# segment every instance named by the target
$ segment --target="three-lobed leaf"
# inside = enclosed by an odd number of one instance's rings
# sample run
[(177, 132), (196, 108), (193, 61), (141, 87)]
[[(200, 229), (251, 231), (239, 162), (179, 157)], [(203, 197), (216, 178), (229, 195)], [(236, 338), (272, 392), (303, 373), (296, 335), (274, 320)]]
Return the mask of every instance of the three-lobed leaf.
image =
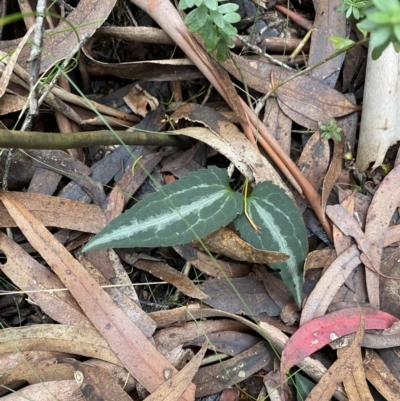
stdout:
[(164, 187), (159, 191), (149, 196), (115, 219), (90, 241), (86, 245), (83, 250), (84, 251), (108, 247), (118, 248), (133, 247), (151, 247), (168, 246), (187, 243), (199, 237), (203, 237), (230, 223), (243, 209), (243, 195), (233, 191), (229, 186), (229, 178), (226, 170), (214, 167), (191, 173), (179, 180)]
[(264, 250), (268, 250), (277, 251), (289, 254), (290, 258), (287, 261), (270, 265), (275, 269), (280, 269), (282, 279), (292, 293), (297, 304), (301, 307), (304, 263), (307, 253), (307, 237), (305, 225), (301, 217), (301, 212), (290, 197), (279, 187), (269, 182), (262, 182), (257, 185), (248, 199), (248, 207), (247, 211), (254, 224), (260, 228), (260, 231), (256, 231), (250, 223), (247, 217), (243, 214), (237, 217), (234, 222), (235, 226), (240, 232), (242, 238), (256, 248)]

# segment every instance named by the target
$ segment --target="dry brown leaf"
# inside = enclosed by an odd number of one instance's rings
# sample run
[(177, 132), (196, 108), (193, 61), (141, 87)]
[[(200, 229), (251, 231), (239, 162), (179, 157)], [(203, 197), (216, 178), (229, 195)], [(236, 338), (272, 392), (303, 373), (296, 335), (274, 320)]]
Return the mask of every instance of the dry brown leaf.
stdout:
[(309, 139), (304, 147), (298, 162), (296, 163), (299, 169), (317, 191), (322, 184), (325, 175), (328, 168), (330, 151), (328, 141), (321, 138), (321, 134), (318, 130)]
[[(38, 219), (46, 226), (50, 226), (86, 232), (95, 234), (105, 227), (106, 223), (103, 211), (100, 207), (70, 200), (63, 198), (55, 197), (39, 194), (16, 192), (10, 192), (11, 196), (18, 201)], [(6, 209), (3, 204), (0, 204), (0, 227), (16, 227), (17, 225)]]
[(17, 94), (9, 94), (5, 93), (0, 99), (0, 115), (4, 115), (10, 113), (11, 113), (22, 110), (26, 104), (27, 102), (27, 98), (19, 95)]
[[(371, 394), (366, 380), (363, 364), (363, 359), (361, 353), (361, 348), (359, 348), (356, 355), (354, 357), (354, 361), (352, 367), (349, 372), (349, 374), (346, 374), (343, 379), (343, 383), (346, 393), (348, 397), (349, 401), (375, 401)], [(342, 348), (337, 349), (337, 354), (339, 358), (345, 353), (348, 347), (347, 346)]]
[[(309, 54), (308, 65), (311, 66), (335, 53), (334, 42), (328, 39), (332, 36), (345, 36), (346, 28), (346, 20), (341, 14), (337, 12), (338, 7), (342, 5), (341, 0), (319, 0), (315, 5), (315, 18), (313, 24), (310, 50)], [(313, 78), (317, 79), (334, 88), (342, 66), (345, 56), (345, 52), (332, 59), (325, 61), (322, 65), (312, 70), (310, 74)]]
[(282, 309), (276, 304), (266, 291), (263, 284), (253, 274), (246, 277), (228, 279), (220, 278), (208, 279), (200, 286), (201, 290), (209, 296), (206, 303), (211, 306), (218, 309), (227, 311), (231, 313), (243, 314), (247, 316), (256, 316), (264, 311), (269, 316), (278, 316)]
[[(18, 202), (7, 193), (2, 192), (1, 199), (23, 233), (60, 278), (80, 305), (88, 317), (110, 345), (126, 368), (148, 391), (152, 392), (165, 381), (165, 371), (169, 372), (171, 376), (177, 372), (173, 367), (154, 347), (145, 336), (120, 308), (115, 305), (112, 300), (89, 274), (51, 234), (45, 227)], [(194, 386), (190, 386), (181, 400), (192, 400), (194, 395)]]
[(42, 324), (38, 325), (24, 327), (5, 329), (0, 331), (0, 354), (15, 352), (15, 346), (22, 352), (31, 350), (40, 351), (54, 351), (80, 355), (88, 357), (97, 358), (113, 363), (117, 365), (121, 365), (121, 363), (104, 339), (100, 335), (97, 330), (75, 326), (55, 325)]
[[(139, 305), (117, 288), (104, 288), (104, 291), (109, 295), (116, 305), (120, 307), (132, 321), (136, 326), (140, 327), (140, 329), (146, 337), (150, 338), (153, 334), (156, 328), (155, 322), (143, 311)], [(107, 280), (103, 274), (91, 264), (88, 260), (83, 257), (81, 257), (80, 261), (82, 265), (96, 281), (100, 285), (104, 287), (110, 286), (111, 282)]]
[(344, 377), (357, 361), (361, 351), (360, 349), (364, 332), (364, 317), (361, 315), (360, 325), (352, 343), (340, 357), (335, 361), (317, 384), (311, 391), (305, 401), (330, 401), (336, 390), (338, 388)]
[(360, 263), (360, 252), (355, 245), (353, 245), (339, 256), (324, 273), (307, 299), (306, 303), (303, 308), (301, 315), (300, 326), (310, 321), (319, 316), (324, 315), (338, 290), (350, 274)]
[[(288, 255), (283, 253), (270, 251), (263, 251), (255, 248), (243, 240), (231, 230), (225, 226), (215, 232), (210, 234), (202, 239), (202, 241), (209, 251), (214, 253), (221, 254), (236, 260), (262, 264), (278, 263), (288, 259)], [(197, 240), (192, 242), (194, 246), (199, 247), (201, 246)]]
[(6, 66), (2, 70), (2, 74), (0, 78), (0, 99), (5, 93), (19, 55), (33, 31), (35, 26), (31, 26), (28, 30), (23, 37), (18, 45), (13, 51), (13, 52), (10, 56), (3, 52), (0, 52), (1, 60), (2, 58), (2, 63), (6, 63)]
[(93, 328), (93, 326), (84, 314), (78, 304), (68, 291), (48, 291), (65, 288), (63, 284), (59, 278), (34, 259), (17, 244), (4, 234), (0, 232), (0, 248), (7, 258), (7, 262), (0, 265), (1, 270), (15, 285), (23, 291), (38, 291), (29, 294), (29, 298), (39, 305), (41, 309), (53, 319), (60, 323), (70, 325), (75, 325), (80, 327)]
[(332, 256), (332, 255), (336, 254), (335, 250), (331, 248), (325, 248), (327, 249), (323, 249), (314, 251), (308, 253), (305, 263), (304, 270), (306, 271), (310, 269), (321, 268), (325, 267), (325, 266), (327, 262)]
[(268, 365), (272, 365), (271, 349), (264, 340), (260, 342), (241, 354), (222, 363), (219, 362), (213, 365), (201, 368), (196, 375), (194, 379), (196, 386), (196, 397), (202, 397), (219, 392), (224, 389), (233, 385), (241, 382)]
[[(151, 110), (156, 110), (159, 105), (158, 99), (151, 95), (139, 85), (135, 84), (131, 89), (127, 95), (123, 98), (126, 104), (131, 108), (132, 112), (141, 116), (144, 117), (149, 113), (148, 107)], [(113, 65), (115, 69), (115, 64), (113, 64)]]
[(221, 260), (217, 261), (205, 253), (198, 250), (190, 245), (179, 245), (172, 247), (175, 251), (199, 270), (212, 277), (227, 277), (231, 278), (238, 277), (245, 277), (251, 272), (251, 268), (248, 263), (229, 262)]
[(76, 382), (79, 386), (84, 397), (88, 401), (109, 400), (132, 401), (131, 397), (117, 384), (107, 370), (98, 366), (91, 366), (87, 363), (83, 363), (73, 360), (64, 360), (64, 362), (68, 362), (74, 370), (74, 377)]
[[(365, 232), (365, 236), (371, 247), (372, 265), (379, 268), (384, 241), (388, 227), (394, 212), (400, 203), (400, 185), (396, 185), (400, 180), (400, 166), (397, 166), (389, 173), (381, 183), (373, 198), (367, 214)], [(366, 278), (369, 301), (372, 306), (379, 308), (379, 276), (372, 271), (366, 270)]]
[(325, 209), (328, 198), (331, 192), (336, 181), (340, 175), (342, 168), (343, 154), (344, 152), (345, 140), (338, 141), (334, 138), (334, 149), (330, 165), (327, 173), (325, 176), (322, 189), (321, 202), (323, 209)]
[[(334, 224), (332, 232), (333, 232), (333, 236), (335, 249), (338, 256), (350, 247), (352, 242), (350, 236), (346, 235), (341, 231), (339, 227)], [(354, 193), (340, 203), (349, 213), (353, 217), (354, 209)]]
[[(359, 107), (353, 104), (342, 94), (317, 80), (307, 76), (302, 76), (289, 82), (277, 90), (278, 100), (299, 115), (317, 124), (324, 121), (323, 118), (327, 116), (331, 118), (346, 115), (354, 111), (359, 110)], [(229, 59), (221, 64), (227, 71), (237, 79), (241, 81), (243, 76), (247, 85), (252, 88), (262, 93), (266, 93), (272, 89), (271, 78), (271, 72), (282, 81), (290, 77), (292, 73), (282, 69), (278, 66), (252, 60), (230, 53), (234, 62)], [(241, 68), (239, 73), (235, 63)], [(293, 120), (301, 125), (301, 121)]]
[(400, 397), (400, 383), (399, 381), (385, 364), (384, 362), (374, 350), (367, 349), (364, 361), (365, 374), (367, 379), (382, 395), (387, 401), (398, 401)]
[(207, 343), (204, 343), (200, 350), (193, 358), (182, 370), (172, 377), (158, 388), (154, 393), (147, 397), (146, 397), (145, 401), (173, 401), (177, 400), (190, 384), (198, 370), (205, 354), (207, 350)]
[(234, 331), (241, 332), (246, 331), (247, 327), (243, 323), (228, 319), (222, 319), (218, 320), (212, 320), (189, 322), (179, 327), (173, 327), (162, 329), (156, 334), (154, 339), (156, 346), (164, 355), (175, 348), (188, 342), (209, 334), (230, 331)]
[(246, 350), (250, 348), (254, 345), (259, 342), (259, 338), (254, 335), (249, 334), (236, 331), (223, 331), (221, 332), (213, 333), (205, 335), (184, 344), (185, 347), (200, 346), (206, 341), (208, 341), (208, 348), (226, 355), (235, 356)]
[(84, 401), (78, 386), (75, 380), (65, 380), (61, 381), (52, 381), (33, 384), (23, 388), (14, 393), (12, 393), (2, 397), (2, 400), (7, 401), (20, 401), (24, 399), (32, 401), (54, 401), (55, 399), (58, 401)]
[(74, 158), (65, 152), (58, 150), (30, 150), (29, 153), (33, 158), (34, 162), (33, 164), (38, 167), (47, 169), (63, 175), (78, 183), (81, 188), (93, 199), (94, 203), (101, 207), (104, 204), (106, 197), (103, 186), (98, 182), (92, 179), (89, 175), (92, 171), (84, 163)]
[(291, 132), (292, 126), (292, 120), (285, 114), (284, 114), (274, 98), (268, 98), (265, 107), (265, 112), (263, 121), (271, 134), (273, 135), (280, 145), (283, 150), (289, 155), (290, 153), (291, 142), (292, 136)]
[(157, 277), (171, 284), (184, 294), (188, 296), (196, 299), (205, 300), (209, 298), (206, 294), (201, 291), (198, 286), (194, 285), (192, 281), (186, 276), (182, 273), (165, 263), (160, 261), (140, 259), (134, 263), (134, 266), (141, 270), (148, 272)]

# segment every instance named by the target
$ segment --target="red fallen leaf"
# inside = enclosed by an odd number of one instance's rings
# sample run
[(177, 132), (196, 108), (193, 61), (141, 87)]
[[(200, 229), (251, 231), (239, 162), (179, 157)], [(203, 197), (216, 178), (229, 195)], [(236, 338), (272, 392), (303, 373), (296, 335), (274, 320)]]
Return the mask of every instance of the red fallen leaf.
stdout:
[(385, 312), (369, 307), (364, 307), (360, 308), (346, 308), (323, 316), (308, 322), (299, 328), (288, 341), (282, 353), (282, 358), (281, 363), (283, 368), (287, 370), (297, 364), (305, 358), (323, 347), (338, 338), (356, 332), (360, 323), (360, 311), (364, 315), (365, 321), (365, 330), (382, 330), (391, 327), (393, 323), (399, 321), (399, 319)]

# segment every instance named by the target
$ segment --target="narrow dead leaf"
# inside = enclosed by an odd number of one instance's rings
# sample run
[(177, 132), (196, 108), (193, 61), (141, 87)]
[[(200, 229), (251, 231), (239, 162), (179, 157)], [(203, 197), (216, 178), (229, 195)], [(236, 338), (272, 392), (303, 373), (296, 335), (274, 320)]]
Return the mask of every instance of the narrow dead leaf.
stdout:
[(320, 316), (324, 315), (339, 289), (349, 276), (354, 269), (361, 263), (359, 258), (360, 252), (355, 245), (353, 245), (339, 256), (327, 269), (320, 279), (307, 299), (306, 303), (303, 308), (301, 315), (300, 326)]
[[(344, 375), (343, 380), (343, 384), (347, 395), (350, 401), (375, 401), (371, 394), (366, 380), (363, 364), (363, 360), (361, 352), (361, 348), (360, 347), (354, 350), (352, 362), (352, 367), (348, 369), (348, 373)], [(338, 359), (344, 356), (349, 347), (348, 346), (341, 348), (337, 349)]]
[(318, 130), (309, 138), (303, 150), (299, 159), (296, 163), (299, 169), (317, 191), (322, 184), (325, 175), (328, 168), (330, 152), (328, 141), (321, 138), (321, 134)]
[(340, 141), (334, 140), (334, 149), (330, 165), (327, 173), (324, 178), (322, 190), (321, 201), (322, 208), (325, 210), (327, 201), (330, 194), (342, 170), (342, 165), (343, 157), (345, 142), (344, 138)]
[(201, 290), (209, 296), (206, 303), (211, 306), (218, 309), (227, 311), (231, 313), (244, 314), (248, 316), (256, 316), (260, 313), (265, 312), (270, 316), (278, 316), (281, 310), (267, 293), (262, 283), (253, 275), (249, 275), (248, 277), (227, 279), (221, 278), (210, 279), (206, 281), (200, 286)]
[(37, 325), (15, 328), (11, 328), (0, 330), (0, 354), (10, 353), (15, 352), (15, 346), (21, 352), (32, 350), (39, 351), (55, 351), (101, 359), (121, 366), (121, 362), (116, 356), (107, 343), (97, 330), (75, 326), (41, 324)]
[(74, 372), (74, 377), (76, 382), (80, 388), (85, 400), (89, 401), (108, 400), (131, 401), (131, 397), (115, 382), (107, 370), (98, 366), (91, 366), (86, 363), (84, 364), (78, 361), (65, 359), (67, 360), (63, 360), (73, 366)]
[(374, 350), (367, 349), (364, 361), (365, 375), (368, 380), (382, 395), (387, 401), (398, 401), (400, 397), (400, 383), (399, 381), (385, 364), (384, 362)]
[(61, 381), (54, 381), (37, 383), (25, 387), (15, 392), (2, 397), (3, 401), (20, 401), (24, 399), (32, 401), (54, 401), (55, 399), (59, 401), (82, 401), (82, 396), (78, 386), (74, 380), (63, 380)]
[(53, 319), (58, 322), (64, 324), (75, 325), (80, 327), (93, 328), (93, 326), (84, 314), (76, 301), (68, 291), (50, 291), (52, 290), (66, 288), (59, 278), (34, 259), (17, 244), (7, 236), (0, 232), (0, 248), (7, 258), (7, 262), (0, 265), (1, 270), (15, 285), (23, 291), (38, 291), (29, 294), (29, 298), (39, 305), (41, 309)]
[(227, 361), (219, 362), (213, 365), (201, 368), (196, 375), (193, 382), (196, 384), (196, 397), (202, 397), (219, 392), (228, 387), (241, 382), (268, 365), (272, 363), (271, 350), (264, 340), (260, 342), (246, 351)]
[(184, 294), (188, 296), (196, 299), (205, 300), (210, 297), (200, 290), (198, 286), (194, 285), (192, 281), (186, 276), (184, 274), (173, 268), (166, 263), (160, 261), (140, 259), (134, 263), (134, 266), (141, 270), (148, 272), (157, 277), (169, 283), (174, 286), (180, 291)]
[[(68, 229), (91, 233), (95, 234), (105, 227), (106, 221), (102, 209), (98, 206), (92, 205), (88, 205), (82, 202), (78, 202), (58, 197), (54, 197), (40, 194), (17, 192), (10, 192), (11, 196), (19, 202), (40, 221), (43, 225)], [(3, 204), (0, 203), (0, 227), (17, 227), (17, 225)]]
[(16, 63), (21, 51), (24, 47), (27, 41), (34, 30), (34, 26), (31, 26), (20, 41), (17, 47), (13, 49), (13, 53), (9, 57), (5, 52), (0, 52), (1, 60), (2, 58), (2, 63), (7, 63), (2, 72), (0, 79), (0, 99), (4, 95)]
[(180, 345), (181, 345), (206, 335), (228, 331), (234, 331), (241, 332), (246, 331), (247, 327), (242, 323), (235, 320), (227, 319), (221, 319), (219, 320), (212, 320), (189, 322), (179, 327), (171, 327), (162, 329), (156, 334), (154, 339), (156, 346), (164, 355)]
[[(390, 172), (381, 183), (373, 198), (367, 214), (365, 232), (365, 236), (371, 247), (371, 252), (372, 264), (379, 267), (381, 259), (382, 250), (386, 233), (388, 227), (394, 212), (400, 203), (400, 185), (397, 184), (400, 182), (400, 164)], [(371, 305), (379, 308), (380, 303), (379, 296), (379, 276), (373, 272), (366, 270), (366, 278), (369, 301)]]

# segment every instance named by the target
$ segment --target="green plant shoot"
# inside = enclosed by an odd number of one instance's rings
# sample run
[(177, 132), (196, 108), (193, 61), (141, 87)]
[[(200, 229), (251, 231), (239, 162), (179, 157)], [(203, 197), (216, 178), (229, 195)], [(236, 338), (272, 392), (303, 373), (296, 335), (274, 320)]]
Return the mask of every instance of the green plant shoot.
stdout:
[[(184, 21), (191, 33), (198, 32), (204, 41), (208, 53), (212, 53), (217, 50), (216, 57), (217, 61), (224, 61), (228, 58), (229, 52), (228, 48), (232, 48), (234, 45), (232, 38), (237, 34), (237, 30), (232, 24), (240, 21), (240, 15), (235, 12), (239, 7), (237, 4), (227, 3), (226, 0), (179, 0), (178, 10), (184, 10), (194, 8), (187, 15)], [(221, 2), (224, 2), (227, 4), (217, 5)]]

